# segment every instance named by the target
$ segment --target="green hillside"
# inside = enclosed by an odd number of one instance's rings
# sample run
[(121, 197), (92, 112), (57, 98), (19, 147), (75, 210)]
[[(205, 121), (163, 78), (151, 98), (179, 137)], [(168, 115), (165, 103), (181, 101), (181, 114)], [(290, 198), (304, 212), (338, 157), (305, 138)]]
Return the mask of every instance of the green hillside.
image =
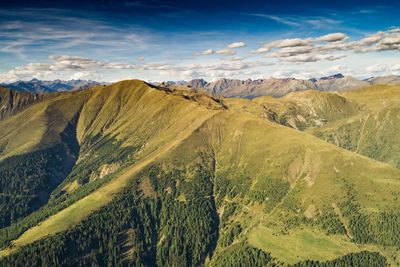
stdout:
[[(378, 86), (341, 94), (310, 91), (292, 93), (280, 99), (264, 97), (251, 100), (214, 98), (201, 92), (157, 87), (135, 80), (85, 90), (52, 95), (26, 106), (0, 121), (1, 160), (0, 165), (0, 212), (4, 214), (0, 232), (0, 265), (85, 266), (265, 266), (284, 265), (307, 266), (376, 266), (400, 264), (400, 214), (398, 207), (400, 184), (399, 155), (396, 148), (399, 87)], [(361, 133), (350, 135), (343, 129), (360, 127), (356, 122), (369, 114), (373, 120), (364, 124)], [(377, 122), (393, 127), (386, 131)], [(16, 212), (12, 205), (22, 206)], [(376, 136), (383, 136), (378, 143)]]
[(400, 148), (398, 144), (400, 141), (400, 122), (399, 118), (400, 106), (400, 86), (378, 85), (350, 92), (343, 93), (343, 97), (357, 104), (362, 107), (360, 112), (354, 114), (346, 117), (333, 123), (329, 123), (320, 128), (309, 131), (318, 137), (336, 145), (355, 152), (380, 161), (386, 162), (396, 167), (400, 167)]

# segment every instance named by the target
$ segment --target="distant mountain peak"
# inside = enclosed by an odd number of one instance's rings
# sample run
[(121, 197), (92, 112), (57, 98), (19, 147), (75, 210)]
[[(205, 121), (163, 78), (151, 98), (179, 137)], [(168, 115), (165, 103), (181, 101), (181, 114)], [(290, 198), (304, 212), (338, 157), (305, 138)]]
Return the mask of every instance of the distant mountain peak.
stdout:
[(338, 73), (333, 75), (322, 77), (319, 79), (322, 80), (337, 79), (343, 78), (346, 76), (342, 75), (344, 74)]
[(34, 78), (28, 81), (18, 81), (11, 83), (6, 83), (0, 84), (11, 89), (22, 92), (39, 93), (44, 93), (64, 91), (77, 90), (85, 89), (93, 86), (100, 85), (105, 83), (89, 80), (62, 80), (58, 79), (54, 80), (41, 80)]
[(365, 80), (361, 80), (351, 76), (340, 73), (337, 73), (332, 75), (318, 78), (304, 79), (299, 79), (291, 77), (285, 78), (276, 78), (272, 77), (267, 79), (259, 79), (255, 80), (249, 79), (244, 80), (225, 78), (221, 78), (211, 82), (207, 82), (203, 79), (199, 78), (187, 82), (183, 81), (170, 83), (164, 83), (165, 86), (180, 85), (186, 85), (193, 89), (203, 88), (211, 93), (221, 95), (227, 97), (256, 98), (254, 97), (265, 96), (281, 97), (291, 92), (308, 90), (310, 89), (322, 91), (344, 91), (364, 87), (373, 84), (400, 84), (400, 76), (389, 76), (370, 78)]

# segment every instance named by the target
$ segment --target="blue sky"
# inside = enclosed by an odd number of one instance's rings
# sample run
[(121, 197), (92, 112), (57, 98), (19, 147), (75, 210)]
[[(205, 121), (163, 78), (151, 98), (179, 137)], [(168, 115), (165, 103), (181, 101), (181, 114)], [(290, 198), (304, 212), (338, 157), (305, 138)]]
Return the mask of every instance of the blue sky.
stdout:
[(0, 2), (0, 82), (37, 78), (44, 79), (70, 79), (75, 78), (111, 81), (134, 78), (156, 81), (202, 78), (212, 80), (223, 77), (244, 79), (248, 78), (289, 77), (305, 78), (329, 75), (338, 72), (362, 78), (379, 75), (400, 74), (400, 15), (400, 5), (398, 1), (199, 1), (118, 1), (59, 1), (55, 4), (49, 1), (4, 1)]

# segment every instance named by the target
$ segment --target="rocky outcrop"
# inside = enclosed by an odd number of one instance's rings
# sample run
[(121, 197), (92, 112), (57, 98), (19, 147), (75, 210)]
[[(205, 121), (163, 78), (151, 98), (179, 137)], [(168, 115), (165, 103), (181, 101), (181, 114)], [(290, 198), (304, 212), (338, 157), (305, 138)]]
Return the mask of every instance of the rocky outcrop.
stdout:
[(225, 97), (255, 98), (261, 96), (267, 96), (280, 97), (286, 95), (291, 92), (308, 90), (311, 89), (322, 91), (345, 91), (367, 86), (373, 84), (381, 83), (384, 84), (393, 84), (400, 83), (400, 78), (397, 76), (392, 76), (373, 78), (366, 80), (360, 80), (350, 76), (345, 76), (339, 73), (334, 75), (325, 77), (308, 79), (309, 80), (292, 78), (275, 78), (251, 80), (251, 79), (246, 80), (230, 79), (224, 78), (211, 82), (207, 82), (202, 79), (197, 79), (186, 82), (182, 81), (176, 82), (169, 82), (163, 83), (163, 86), (169, 87), (178, 85), (187, 86), (193, 89), (199, 89), (201, 88), (213, 94), (221, 95)]
[(19, 111), (28, 106), (43, 99), (44, 95), (40, 94), (34, 94), (22, 92), (17, 92), (0, 86), (0, 119), (4, 118)]
[(368, 79), (364, 80), (367, 82), (373, 85), (380, 84), (386, 84), (393, 85), (400, 84), (400, 76), (396, 75), (390, 75), (388, 76), (376, 77), (372, 77)]
[(29, 81), (19, 81), (2, 85), (6, 86), (6, 87), (20, 92), (41, 93), (46, 93), (75, 90), (80, 90), (89, 88), (95, 86), (99, 85), (103, 85), (106, 83), (95, 82), (97, 81), (83, 80), (72, 80), (64, 81), (59, 79), (50, 81), (44, 81), (36, 79), (33, 79)]

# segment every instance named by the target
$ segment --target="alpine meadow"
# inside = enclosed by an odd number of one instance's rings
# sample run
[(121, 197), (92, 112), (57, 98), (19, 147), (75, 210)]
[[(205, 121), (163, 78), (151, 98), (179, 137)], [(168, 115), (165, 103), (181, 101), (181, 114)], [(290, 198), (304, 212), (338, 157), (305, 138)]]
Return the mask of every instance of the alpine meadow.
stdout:
[(400, 34), (399, 3), (364, 1), (325, 3), (318, 1), (197, 1), (90, 1), (3, 1), (0, 6), (0, 266), (199, 266), (256, 267), (279, 266), (302, 267), (400, 266)]

